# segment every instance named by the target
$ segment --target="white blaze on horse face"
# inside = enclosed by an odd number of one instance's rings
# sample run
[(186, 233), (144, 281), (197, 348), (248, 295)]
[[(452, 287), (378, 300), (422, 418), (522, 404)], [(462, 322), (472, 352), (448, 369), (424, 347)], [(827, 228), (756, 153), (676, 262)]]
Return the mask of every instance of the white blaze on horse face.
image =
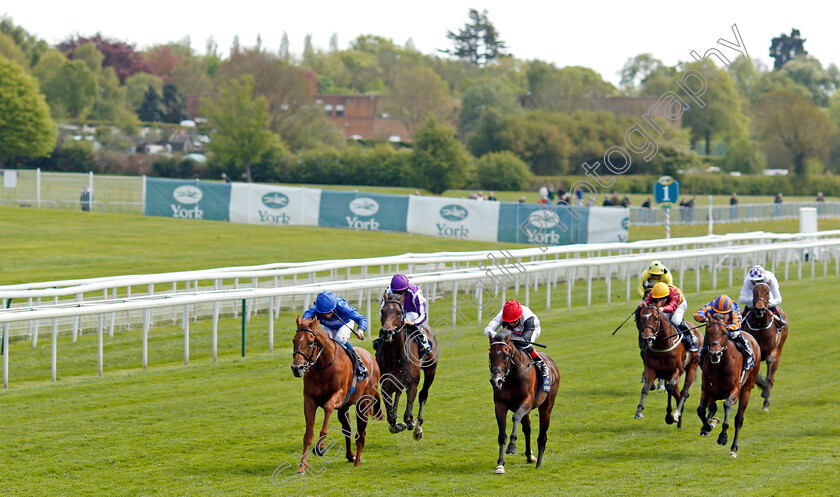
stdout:
[(651, 313), (646, 313), (648, 314), (643, 314), (643, 317), (647, 319), (648, 318), (653, 314)]

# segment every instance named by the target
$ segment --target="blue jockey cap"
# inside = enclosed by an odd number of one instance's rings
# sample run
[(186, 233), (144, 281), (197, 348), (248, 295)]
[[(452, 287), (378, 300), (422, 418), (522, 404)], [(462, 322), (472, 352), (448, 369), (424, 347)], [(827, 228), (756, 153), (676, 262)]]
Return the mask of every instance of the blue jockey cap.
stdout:
[(392, 277), (391, 284), (391, 291), (398, 292), (408, 289), (409, 285), (409, 280), (405, 275), (401, 274), (396, 274)]
[(317, 295), (314, 306), (317, 313), (322, 314), (330, 313), (336, 308), (337, 304), (337, 298), (332, 292), (325, 291)]

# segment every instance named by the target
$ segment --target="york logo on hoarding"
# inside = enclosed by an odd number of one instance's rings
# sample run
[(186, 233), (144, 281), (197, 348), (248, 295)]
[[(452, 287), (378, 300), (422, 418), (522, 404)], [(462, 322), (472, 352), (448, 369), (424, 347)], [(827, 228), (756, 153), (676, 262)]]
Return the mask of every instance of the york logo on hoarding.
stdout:
[(540, 208), (531, 213), (528, 218), (528, 225), (541, 229), (547, 229), (558, 225), (560, 222), (559, 216), (553, 211)]
[(467, 209), (459, 205), (455, 204), (450, 204), (441, 208), (439, 212), (440, 216), (446, 220), (456, 222), (464, 220), (468, 215)]
[(266, 206), (273, 209), (279, 209), (283, 208), (288, 205), (289, 199), (287, 195), (277, 192), (272, 192), (262, 196), (262, 203)]
[(173, 198), (180, 203), (185, 204), (195, 204), (201, 201), (203, 194), (200, 188), (192, 185), (184, 185), (177, 188), (173, 191)]
[(284, 213), (276, 214), (270, 211), (258, 210), (258, 213), (260, 217), (260, 223), (262, 224), (285, 225), (289, 225), (291, 220), (290, 216)]
[(351, 217), (346, 215), (345, 219), (349, 227), (358, 230), (366, 230), (375, 231), (379, 229), (380, 223), (376, 221), (376, 219), (361, 220), (356, 216)]
[(621, 224), (623, 230), (629, 230), (629, 223), (630, 225), (629, 217), (626, 217), (622, 219)]
[(352, 213), (358, 216), (371, 216), (375, 214), (379, 211), (379, 204), (373, 199), (365, 197), (359, 197), (350, 202), (349, 208)]

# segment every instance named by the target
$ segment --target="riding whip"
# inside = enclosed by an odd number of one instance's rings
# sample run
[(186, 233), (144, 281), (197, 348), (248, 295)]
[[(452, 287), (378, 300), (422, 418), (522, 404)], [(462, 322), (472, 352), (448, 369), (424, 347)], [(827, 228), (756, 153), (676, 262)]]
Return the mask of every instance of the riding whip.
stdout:
[(630, 314), (612, 333), (613, 336), (629, 319), (631, 317), (635, 314), (636, 311), (635, 310), (630, 313)]

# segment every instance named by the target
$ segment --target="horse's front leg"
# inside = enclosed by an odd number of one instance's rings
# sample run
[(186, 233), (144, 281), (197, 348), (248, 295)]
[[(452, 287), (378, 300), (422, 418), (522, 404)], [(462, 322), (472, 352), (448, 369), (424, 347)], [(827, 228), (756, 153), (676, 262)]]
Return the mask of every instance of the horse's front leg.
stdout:
[[(714, 411), (708, 408), (710, 404), (714, 407), (714, 402), (711, 398), (707, 396), (705, 392), (701, 392), (700, 402), (697, 409), (697, 413), (702, 422), (702, 425), (700, 433), (701, 436), (708, 436), (713, 428), (709, 422), (709, 418)], [(709, 413), (707, 416), (707, 409), (709, 409)]]
[(413, 406), (418, 390), (418, 383), (412, 380), (407, 387), (406, 394), (406, 409), (404, 415), (404, 421), (408, 429), (412, 429), (414, 427), (415, 421), (413, 417)]
[(646, 398), (654, 382), (655, 374), (653, 370), (646, 367), (644, 372), (644, 376), (645, 382), (642, 388), (640, 400), (634, 418), (638, 419), (644, 417), (643, 412), (644, 407)]
[(304, 398), (304, 410), (306, 426), (303, 441), (303, 455), (297, 473), (302, 474), (306, 472), (308, 455), (314, 438), (314, 427), (315, 415), (317, 407), (314, 401), (309, 398)]
[(387, 393), (383, 392), (383, 396), (385, 400), (386, 407), (387, 419), (389, 426), (389, 431), (392, 433), (398, 433), (406, 429), (406, 425), (402, 423), (397, 423), (397, 411), (399, 399), (401, 394), (401, 389), (394, 388)]
[(721, 424), (722, 429), (717, 441), (718, 444), (722, 445), (726, 445), (728, 441), (728, 437), (727, 432), (729, 425), (729, 420), (731, 409), (735, 401), (734, 397), (737, 393), (737, 391), (730, 394), (730, 396), (725, 400), (723, 404), (724, 408), (724, 419), (722, 425)]
[(679, 405), (674, 412), (672, 410), (672, 399), (678, 403), (679, 403), (680, 392), (678, 383), (680, 372), (678, 369), (668, 381), (666, 385), (666, 388), (668, 396), (668, 401), (665, 419), (667, 424), (671, 424), (679, 419), (680, 414)]
[(495, 472), (502, 475), (505, 471), (504, 467), (505, 463), (504, 457), (506, 437), (506, 420), (507, 408), (502, 403), (498, 402), (495, 405), (495, 411), (498, 428), (498, 433), (499, 455)]
[(526, 454), (526, 463), (535, 463), (537, 459), (533, 454), (531, 447), (531, 442), (530, 438), (531, 432), (531, 427), (530, 418), (529, 414), (525, 414), (522, 420), (522, 430), (525, 438), (526, 448), (525, 456)]
[(512, 431), (510, 437), (510, 441), (506, 451), (507, 454), (512, 455), (516, 455), (517, 453), (516, 443), (518, 427), (523, 417), (530, 411), (530, 407), (533, 403), (533, 398), (529, 396), (517, 410), (512, 417)]

